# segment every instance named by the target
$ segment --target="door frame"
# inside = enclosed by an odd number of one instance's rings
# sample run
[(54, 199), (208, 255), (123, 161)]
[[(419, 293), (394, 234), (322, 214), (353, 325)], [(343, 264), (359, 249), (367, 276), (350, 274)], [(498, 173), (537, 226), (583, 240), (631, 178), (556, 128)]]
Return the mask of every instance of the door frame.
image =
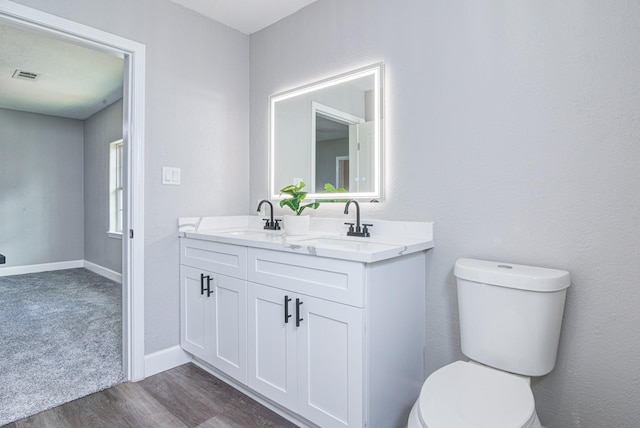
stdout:
[[(318, 193), (316, 187), (316, 170), (317, 130), (316, 119), (318, 115), (335, 122), (343, 124), (347, 126), (359, 124), (365, 122), (365, 119), (337, 109), (312, 100), (311, 105), (311, 175), (310, 179), (311, 183), (311, 192)], [(352, 142), (349, 140), (349, 147), (351, 148)], [(354, 192), (350, 188), (349, 193)]]
[(126, 190), (123, 239), (123, 270), (122, 274), (123, 298), (122, 302), (123, 350), (123, 369), (128, 380), (136, 381), (144, 378), (144, 171), (145, 115), (145, 45), (137, 42), (6, 0), (0, 0), (0, 21), (8, 22), (37, 31), (43, 34), (124, 58), (123, 131), (123, 139), (125, 143), (125, 186)]

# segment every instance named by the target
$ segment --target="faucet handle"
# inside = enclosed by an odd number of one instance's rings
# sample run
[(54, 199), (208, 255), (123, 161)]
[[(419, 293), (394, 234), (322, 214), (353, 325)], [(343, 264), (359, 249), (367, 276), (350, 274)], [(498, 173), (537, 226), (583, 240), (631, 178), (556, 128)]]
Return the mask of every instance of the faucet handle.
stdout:
[(368, 227), (373, 227), (373, 224), (365, 224), (361, 225), (363, 226), (362, 232), (365, 237), (369, 237), (370, 236), (369, 232)]
[(274, 219), (274, 230), (280, 230), (281, 228), (279, 222), (282, 220), (280, 219)]
[(354, 232), (354, 223), (345, 222), (344, 224), (347, 225), (349, 225), (349, 232)]

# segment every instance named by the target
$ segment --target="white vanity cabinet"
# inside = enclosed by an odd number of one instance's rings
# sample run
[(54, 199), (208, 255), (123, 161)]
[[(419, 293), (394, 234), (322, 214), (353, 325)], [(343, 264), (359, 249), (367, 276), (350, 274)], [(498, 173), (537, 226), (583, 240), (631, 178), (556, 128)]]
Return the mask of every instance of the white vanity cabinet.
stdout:
[(242, 383), (246, 383), (246, 348), (247, 318), (246, 247), (196, 240), (182, 239), (180, 244), (181, 254), (180, 280), (181, 326), (181, 345), (184, 350)]
[[(426, 259), (424, 250), (410, 250), (399, 245), (395, 255), (369, 262), (357, 260), (363, 253), (342, 257), (319, 256), (313, 246), (287, 240), (276, 249), (275, 239), (265, 238), (263, 242), (238, 238), (238, 244), (215, 241), (202, 233), (203, 239), (181, 237), (181, 343), (183, 348), (235, 386), (285, 414), (301, 426), (329, 428), (383, 428), (404, 427), (411, 407), (418, 396), (424, 377)], [(361, 244), (366, 248), (373, 248), (375, 244)], [(227, 234), (215, 239), (230, 239)]]
[[(360, 304), (355, 306), (344, 304), (340, 300), (360, 300), (357, 295), (362, 295), (362, 283), (353, 283), (354, 278), (362, 279), (362, 265), (338, 260), (283, 253), (266, 250), (249, 249), (249, 294), (248, 359), (249, 363), (248, 386), (256, 391), (322, 427), (361, 427), (363, 419), (364, 369), (363, 361), (364, 339), (364, 312)], [(324, 298), (327, 294), (334, 296), (339, 289), (349, 292), (334, 301)]]
[(248, 249), (249, 304), (248, 347), (248, 383), (249, 387), (323, 428), (340, 427), (367, 427), (384, 428), (404, 426), (411, 406), (417, 397), (424, 378), (425, 254), (420, 252), (373, 263), (366, 263), (253, 248)]

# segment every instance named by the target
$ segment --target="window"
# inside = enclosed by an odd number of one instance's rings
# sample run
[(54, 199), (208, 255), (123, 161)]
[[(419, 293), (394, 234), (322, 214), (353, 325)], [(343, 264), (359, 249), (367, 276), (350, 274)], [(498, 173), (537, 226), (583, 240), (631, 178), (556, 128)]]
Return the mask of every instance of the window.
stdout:
[(123, 146), (123, 139), (110, 143), (109, 172), (109, 233), (114, 234), (122, 234), (123, 224)]

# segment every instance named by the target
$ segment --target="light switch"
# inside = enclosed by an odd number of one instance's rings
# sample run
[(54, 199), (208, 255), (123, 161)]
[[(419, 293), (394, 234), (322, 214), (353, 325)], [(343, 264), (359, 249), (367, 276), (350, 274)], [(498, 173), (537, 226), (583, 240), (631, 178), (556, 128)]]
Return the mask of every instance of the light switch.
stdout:
[(172, 167), (162, 167), (162, 184), (173, 185), (180, 185), (180, 178), (181, 172), (180, 168)]

